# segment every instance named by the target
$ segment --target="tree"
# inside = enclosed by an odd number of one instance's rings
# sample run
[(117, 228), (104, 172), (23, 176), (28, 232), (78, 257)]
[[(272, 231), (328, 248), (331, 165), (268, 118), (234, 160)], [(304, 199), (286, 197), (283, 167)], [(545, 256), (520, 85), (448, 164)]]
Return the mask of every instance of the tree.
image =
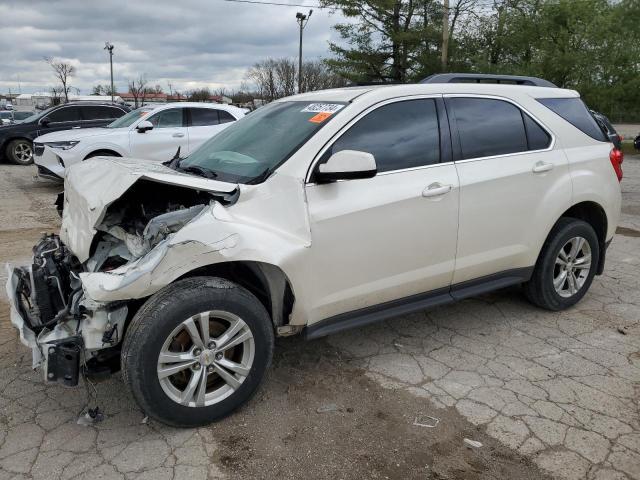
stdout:
[[(296, 94), (297, 66), (297, 60), (292, 58), (268, 58), (253, 65), (247, 72), (247, 77), (257, 88), (256, 96), (268, 101)], [(303, 63), (301, 83), (303, 92), (346, 85), (346, 79), (330, 71), (325, 63), (321, 61), (308, 61)]]
[(138, 106), (143, 106), (146, 95), (147, 87), (147, 83), (146, 76), (143, 74), (138, 77), (138, 79), (130, 80), (128, 83), (129, 94), (130, 92), (134, 98), (135, 108), (138, 108)]
[[(109, 84), (101, 85), (103, 84), (99, 84), (92, 87), (92, 95), (98, 95), (111, 96), (111, 87)], [(116, 95), (115, 91), (112, 95)]]
[(68, 102), (68, 94), (71, 88), (69, 85), (70, 78), (75, 75), (75, 67), (69, 63), (61, 61), (57, 61), (52, 57), (44, 57), (45, 62), (53, 69), (55, 75), (61, 83), (61, 91), (64, 96), (66, 102)]
[(347, 19), (352, 19), (356, 21), (334, 25), (343, 42), (329, 44), (330, 51), (335, 55), (326, 62), (333, 71), (355, 82), (405, 82), (415, 77), (415, 68), (420, 65), (415, 59), (424, 52), (425, 40), (428, 48), (431, 43), (430, 39), (439, 29), (431, 17), (436, 10), (434, 0), (322, 0), (323, 5), (339, 9)]
[(200, 102), (209, 102), (212, 95), (211, 91), (206, 87), (198, 89), (194, 89), (188, 92), (187, 93), (187, 97), (189, 101)]

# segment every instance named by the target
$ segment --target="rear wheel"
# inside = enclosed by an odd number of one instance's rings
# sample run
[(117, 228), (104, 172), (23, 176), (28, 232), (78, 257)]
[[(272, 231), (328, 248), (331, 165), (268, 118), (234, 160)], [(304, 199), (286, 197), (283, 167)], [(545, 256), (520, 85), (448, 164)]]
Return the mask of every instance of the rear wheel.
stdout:
[(142, 409), (150, 416), (164, 423), (175, 426), (200, 426), (224, 417), (249, 400), (259, 385), (272, 357), (274, 337), (271, 321), (263, 305), (249, 292), (238, 285), (219, 278), (196, 277), (182, 280), (165, 288), (150, 298), (134, 317), (125, 338), (122, 353), (122, 368), (125, 379)]
[(16, 139), (8, 143), (6, 150), (6, 156), (10, 162), (21, 165), (28, 165), (33, 163), (33, 151), (32, 142), (25, 139)]
[(531, 279), (525, 285), (525, 293), (531, 302), (543, 308), (551, 310), (562, 310), (575, 304), (585, 295), (593, 280), (600, 255), (599, 242), (593, 227), (584, 221), (571, 218), (562, 218), (556, 225), (545, 243)]

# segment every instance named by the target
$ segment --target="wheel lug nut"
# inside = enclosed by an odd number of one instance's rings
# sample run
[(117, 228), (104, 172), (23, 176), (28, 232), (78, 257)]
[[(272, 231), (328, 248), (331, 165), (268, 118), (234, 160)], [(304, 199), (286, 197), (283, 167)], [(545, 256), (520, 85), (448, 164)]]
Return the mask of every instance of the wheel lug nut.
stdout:
[(210, 343), (209, 341), (208, 348), (210, 349), (214, 349), (216, 346), (215, 342), (211, 341)]
[(193, 369), (195, 370), (199, 370), (201, 367), (202, 366), (198, 363), (197, 363), (193, 365)]
[(197, 356), (201, 354), (201, 350), (199, 348), (195, 348), (197, 349), (194, 349), (193, 353), (196, 357)]
[(217, 353), (215, 356), (216, 360), (221, 360), (223, 357), (222, 353)]
[(208, 373), (213, 373), (214, 371), (214, 370), (213, 366), (209, 366), (207, 369)]

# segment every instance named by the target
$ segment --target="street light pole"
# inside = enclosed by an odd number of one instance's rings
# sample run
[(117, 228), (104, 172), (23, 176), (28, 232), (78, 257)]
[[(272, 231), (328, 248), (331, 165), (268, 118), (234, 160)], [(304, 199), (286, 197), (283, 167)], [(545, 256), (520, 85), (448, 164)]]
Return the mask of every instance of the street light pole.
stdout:
[(113, 70), (113, 52), (114, 46), (109, 42), (105, 42), (105, 47), (103, 49), (108, 50), (110, 58), (110, 68), (111, 90), (111, 101), (114, 102), (114, 91)]
[(296, 19), (299, 26), (299, 44), (298, 79), (298, 93), (302, 93), (302, 49), (303, 31), (309, 19), (312, 14), (313, 10), (310, 10), (308, 16), (300, 12), (296, 12)]

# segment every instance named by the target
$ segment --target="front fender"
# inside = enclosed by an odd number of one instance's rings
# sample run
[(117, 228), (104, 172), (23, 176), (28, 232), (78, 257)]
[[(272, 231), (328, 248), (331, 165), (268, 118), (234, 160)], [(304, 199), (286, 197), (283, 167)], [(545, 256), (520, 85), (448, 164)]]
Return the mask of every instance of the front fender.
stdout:
[[(150, 295), (195, 269), (219, 263), (237, 261), (254, 261), (279, 266), (293, 284), (303, 285), (302, 278), (306, 273), (302, 270), (306, 264), (301, 258), (308, 252), (308, 244), (296, 237), (283, 235), (279, 232), (262, 228), (257, 225), (231, 221), (224, 221), (215, 217), (214, 210), (224, 208), (217, 204), (214, 204), (180, 230), (164, 239), (145, 255), (119, 268), (106, 272), (86, 272), (80, 274), (86, 296), (98, 302), (108, 302), (143, 298)], [(304, 292), (296, 292), (296, 298), (304, 297)]]

